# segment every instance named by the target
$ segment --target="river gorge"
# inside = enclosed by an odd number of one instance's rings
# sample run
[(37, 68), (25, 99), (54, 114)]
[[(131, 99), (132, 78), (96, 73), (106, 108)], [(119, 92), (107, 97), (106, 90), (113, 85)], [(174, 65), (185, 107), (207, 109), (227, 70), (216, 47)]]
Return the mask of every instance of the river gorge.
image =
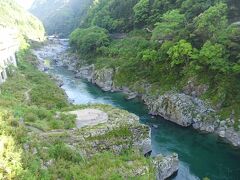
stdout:
[(61, 82), (61, 86), (66, 93), (70, 101), (71, 101), (75, 104), (84, 104), (93, 103), (109, 104), (116, 107), (124, 109), (139, 116), (141, 122), (150, 126), (151, 128), (151, 138), (152, 142), (153, 156), (160, 153), (163, 154), (169, 154), (175, 152), (179, 155), (180, 163), (179, 171), (173, 179), (178, 180), (188, 180), (201, 179), (205, 177), (218, 180), (231, 179), (239, 179), (240, 175), (240, 168), (239, 164), (240, 160), (240, 150), (224, 142), (221, 138), (214, 134), (208, 134), (194, 130), (193, 128), (187, 128), (179, 126), (160, 117), (154, 117), (148, 114), (148, 109), (139, 99), (126, 100), (125, 95), (121, 93), (104, 92), (98, 87), (84, 79), (75, 79), (75, 73), (58, 63), (63, 56), (60, 56), (68, 50), (67, 41), (61, 40), (54, 43), (50, 43), (35, 51), (35, 53), (38, 57), (40, 64), (39, 68), (57, 79)]

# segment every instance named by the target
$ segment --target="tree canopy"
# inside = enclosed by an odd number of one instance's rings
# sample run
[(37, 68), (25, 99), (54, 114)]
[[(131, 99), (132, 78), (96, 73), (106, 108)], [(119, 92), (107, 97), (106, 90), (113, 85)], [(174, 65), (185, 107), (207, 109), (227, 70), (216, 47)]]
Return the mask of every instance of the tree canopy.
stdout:
[(92, 27), (85, 29), (81, 29), (79, 28), (72, 32), (70, 36), (70, 44), (76, 48), (74, 49), (80, 50), (78, 51), (84, 55), (91, 53), (96, 53), (97, 52), (97, 48), (108, 45), (109, 43), (109, 37), (106, 30), (105, 29), (93, 26), (94, 27)]

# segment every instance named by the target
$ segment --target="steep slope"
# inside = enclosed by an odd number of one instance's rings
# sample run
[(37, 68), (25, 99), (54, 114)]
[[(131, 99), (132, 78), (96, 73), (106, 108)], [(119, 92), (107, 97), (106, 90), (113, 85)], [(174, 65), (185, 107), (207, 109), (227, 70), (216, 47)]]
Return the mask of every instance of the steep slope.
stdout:
[(86, 11), (91, 4), (93, 0), (52, 0), (35, 0), (30, 10), (33, 14), (43, 21), (45, 27), (47, 32), (49, 35), (54, 34), (58, 34), (61, 36), (66, 36), (70, 34), (72, 30), (78, 26), (84, 18), (86, 14)]
[(0, 25), (5, 27), (17, 29), (21, 32), (20, 33), (29, 39), (37, 41), (40, 41), (44, 39), (44, 28), (41, 22), (35, 17), (29, 13), (24, 9), (18, 5), (15, 1), (4, 0), (0, 0)]
[[(87, 74), (95, 75), (90, 79), (105, 90), (126, 90), (126, 86), (132, 91), (141, 96), (153, 114), (162, 116), (171, 121), (184, 126), (192, 125), (197, 129), (217, 132), (231, 141), (236, 145), (240, 146), (240, 77), (240, 48), (239, 3), (235, 0), (211, 0), (207, 1), (197, 0), (130, 0), (123, 3), (119, 0), (100, 0), (89, 9), (88, 14), (83, 26), (75, 30), (70, 37), (70, 43), (73, 49), (78, 52), (80, 59), (77, 63), (81, 66), (85, 64), (95, 64), (95, 72)], [(119, 36), (119, 32), (124, 32), (128, 34)], [(238, 135), (232, 133), (232, 129), (236, 130)], [(80, 70), (85, 68), (78, 68), (77, 72), (81, 75)], [(231, 132), (227, 134), (230, 128)]]

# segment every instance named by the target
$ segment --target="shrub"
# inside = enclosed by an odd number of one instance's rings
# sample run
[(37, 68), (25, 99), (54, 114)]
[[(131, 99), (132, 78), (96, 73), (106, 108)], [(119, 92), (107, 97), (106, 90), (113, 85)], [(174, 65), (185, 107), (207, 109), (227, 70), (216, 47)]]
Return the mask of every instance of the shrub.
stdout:
[(27, 112), (24, 116), (25, 121), (28, 122), (34, 122), (38, 120), (38, 116), (32, 112)]
[(1, 135), (0, 136), (0, 179), (14, 179), (18, 177), (22, 172), (23, 171), (21, 161), (21, 151), (16, 145), (13, 138), (9, 136)]

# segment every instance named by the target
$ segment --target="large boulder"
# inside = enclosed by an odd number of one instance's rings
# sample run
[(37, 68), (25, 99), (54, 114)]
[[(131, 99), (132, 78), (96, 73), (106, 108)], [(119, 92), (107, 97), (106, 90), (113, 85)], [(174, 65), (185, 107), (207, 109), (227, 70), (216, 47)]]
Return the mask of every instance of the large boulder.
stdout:
[(135, 142), (134, 145), (137, 149), (139, 149), (141, 154), (145, 156), (150, 156), (152, 152), (151, 139), (149, 138), (145, 138), (147, 139), (144, 139), (138, 142)]
[(232, 145), (238, 147), (240, 147), (240, 132), (235, 130), (233, 129), (235, 128), (227, 127), (228, 128), (224, 127), (219, 127), (217, 130), (218, 135), (221, 137), (226, 139), (227, 141), (231, 142)]
[(90, 82), (92, 81), (94, 73), (94, 65), (89, 65), (91, 66), (85, 66), (80, 68), (76, 74), (75, 77), (78, 78), (82, 78), (86, 79)]
[(179, 162), (178, 155), (174, 153), (174, 154), (164, 157), (161, 155), (157, 155), (159, 156), (155, 157), (154, 162), (156, 169), (156, 179), (159, 180), (164, 180), (170, 177), (175, 173), (178, 171), (179, 166)]
[(92, 81), (94, 83), (102, 89), (102, 90), (107, 91), (108, 91), (112, 90), (113, 82), (114, 69), (110, 68), (104, 68), (100, 70), (95, 70), (94, 75)]

